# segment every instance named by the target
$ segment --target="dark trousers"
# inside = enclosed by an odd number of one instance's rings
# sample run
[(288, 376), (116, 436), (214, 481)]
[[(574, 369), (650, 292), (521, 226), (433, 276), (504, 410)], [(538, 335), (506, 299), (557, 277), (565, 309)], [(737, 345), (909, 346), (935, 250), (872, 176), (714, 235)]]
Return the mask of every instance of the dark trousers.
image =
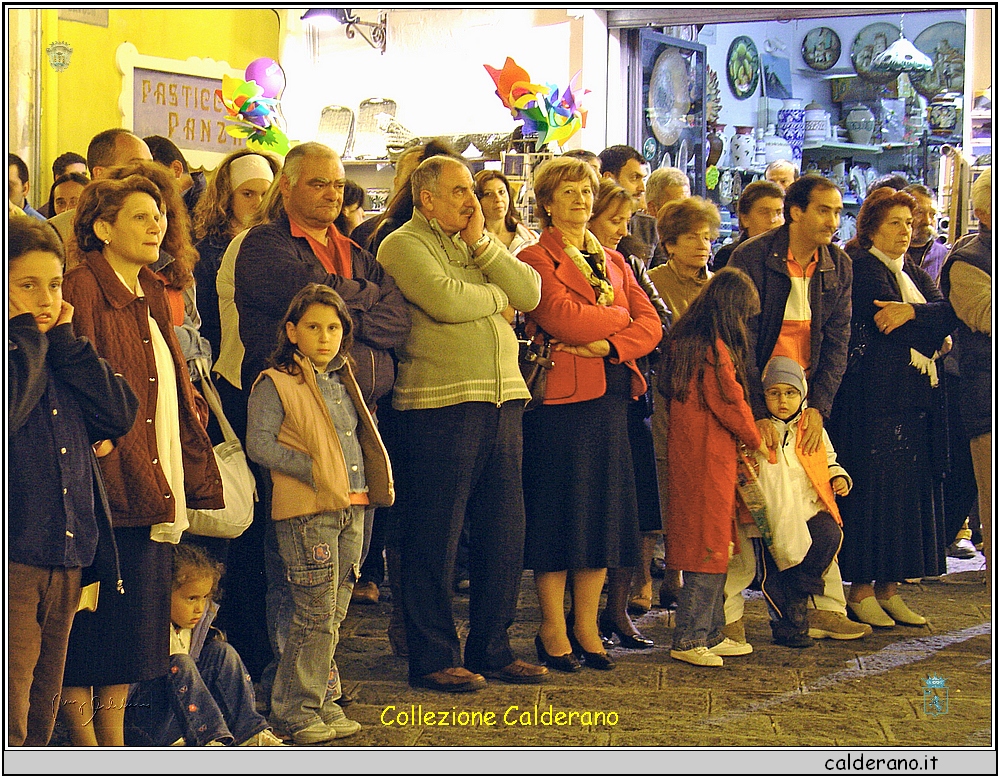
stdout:
[(779, 570), (775, 561), (763, 543), (755, 544), (762, 552), (757, 564), (762, 580), (761, 587), (773, 620), (785, 619), (790, 605), (803, 602), (811, 595), (821, 595), (824, 591), (823, 575), (840, 549), (844, 532), (828, 512), (822, 511), (811, 518), (807, 524), (812, 541), (809, 551), (800, 563), (783, 571)]
[(58, 709), (70, 630), (80, 597), (81, 568), (39, 567), (10, 562), (8, 566), (8, 617), (9, 639), (8, 670), (8, 746), (47, 746), (52, 733)]
[(523, 564), (524, 512), (521, 476), (523, 400), (496, 405), (474, 401), (441, 408), (400, 412), (401, 455), (398, 461), (398, 510), (403, 602), (409, 653), (409, 673), (411, 680), (443, 669), (461, 665), (459, 643), (452, 612), (452, 590), (456, 553), (463, 522), (468, 521), (470, 538), (470, 630), (465, 649), (465, 666), (474, 671), (499, 669), (514, 661), (506, 630), (513, 621)]

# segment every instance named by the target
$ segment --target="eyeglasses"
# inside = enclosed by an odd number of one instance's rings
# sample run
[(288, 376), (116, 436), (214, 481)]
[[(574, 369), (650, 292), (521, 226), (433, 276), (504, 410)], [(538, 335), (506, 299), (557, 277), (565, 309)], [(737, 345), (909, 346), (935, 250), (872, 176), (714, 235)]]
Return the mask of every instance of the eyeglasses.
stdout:
[(801, 397), (799, 390), (793, 388), (784, 390), (776, 389), (771, 389), (765, 390), (764, 394), (766, 399), (771, 400), (780, 400), (784, 398), (791, 400)]

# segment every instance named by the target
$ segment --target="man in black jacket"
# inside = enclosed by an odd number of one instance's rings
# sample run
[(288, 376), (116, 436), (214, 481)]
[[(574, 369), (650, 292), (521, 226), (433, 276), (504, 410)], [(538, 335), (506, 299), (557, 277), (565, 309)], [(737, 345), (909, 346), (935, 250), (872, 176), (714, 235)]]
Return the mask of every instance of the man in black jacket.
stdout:
[(358, 382), (370, 408), (393, 387), (394, 367), (388, 350), (403, 344), (410, 330), (409, 308), (395, 283), (371, 254), (340, 233), (333, 223), (340, 211), (346, 175), (337, 153), (320, 143), (307, 143), (293, 148), (286, 158), (282, 173), (273, 183), (262, 208), (270, 220), (251, 229), (242, 243), (235, 265), (235, 301), (239, 315), (240, 337), (246, 351), (242, 366), (242, 385), (251, 387), (277, 343), (277, 328), (295, 294), (310, 281), (330, 285), (345, 300), (354, 324), (354, 356)]
[(809, 383), (808, 407), (804, 413), (804, 449), (810, 454), (821, 446), (824, 418), (828, 418), (846, 366), (850, 333), (852, 268), (850, 257), (832, 242), (839, 225), (842, 201), (839, 189), (830, 180), (809, 174), (795, 181), (787, 190), (784, 203), (785, 225), (740, 244), (732, 254), (729, 265), (749, 273), (761, 297), (761, 313), (750, 321), (750, 333), (755, 362), (749, 366), (750, 400), (762, 434), (770, 449), (777, 446), (776, 433), (768, 418), (759, 374), (772, 356), (785, 355), (795, 359), (807, 372)]
[[(803, 412), (803, 446), (808, 454), (822, 447), (824, 419), (828, 418), (846, 367), (852, 315), (852, 262), (845, 252), (831, 242), (839, 226), (842, 201), (839, 189), (829, 179), (810, 174), (794, 181), (785, 192), (784, 225), (739, 243), (727, 264), (749, 273), (760, 295), (761, 313), (750, 321), (750, 346), (755, 359), (747, 367), (751, 404), (762, 436), (770, 449), (778, 448), (777, 431), (768, 419), (760, 373), (772, 356), (782, 355), (794, 358), (808, 375), (808, 406)], [(810, 598), (808, 617), (810, 638), (858, 639), (871, 629), (848, 620), (840, 570), (836, 562), (824, 574), (825, 594)]]

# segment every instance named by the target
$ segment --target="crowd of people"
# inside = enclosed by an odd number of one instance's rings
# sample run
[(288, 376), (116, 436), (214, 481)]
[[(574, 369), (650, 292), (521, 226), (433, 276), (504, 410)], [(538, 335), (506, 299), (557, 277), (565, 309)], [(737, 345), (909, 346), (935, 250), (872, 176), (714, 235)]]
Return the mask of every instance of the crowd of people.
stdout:
[[(409, 685), (447, 693), (477, 691), (491, 682), (538, 685), (557, 673), (615, 670), (608, 648), (652, 649), (630, 617), (653, 608), (653, 577), (660, 574), (659, 604), (677, 610), (670, 657), (708, 668), (753, 651), (743, 625), (744, 591), (756, 581), (766, 601), (774, 643), (802, 650), (821, 638), (860, 639), (877, 629), (928, 622), (901, 598), (900, 582), (944, 573), (946, 554), (967, 555), (978, 530), (990, 565), (992, 302), (991, 172), (980, 175), (971, 192), (979, 230), (947, 248), (935, 236), (933, 193), (917, 183), (879, 181), (861, 204), (855, 239), (838, 246), (842, 192), (828, 179), (776, 164), (739, 198), (740, 236), (718, 249), (719, 211), (674, 168), (654, 170), (628, 145), (558, 155), (538, 166), (531, 182), (540, 230), (530, 230), (517, 215), (518, 192), (499, 170), (472, 171), (462, 156), (435, 140), (402, 152), (386, 212), (364, 220), (364, 189), (349, 181), (337, 152), (317, 142), (295, 146), (284, 159), (247, 149), (232, 152), (206, 177), (166, 138), (113, 129), (95, 135), (85, 155), (62, 154), (43, 214), (30, 208), (27, 165), (9, 156), (9, 454), (13, 462), (8, 509), (9, 745), (47, 745), (60, 711), (75, 746), (270, 746), (318, 744), (357, 733), (335, 652), (350, 603), (378, 602), (386, 577), (392, 590), (389, 644), (408, 661)], [(224, 436), (197, 386), (210, 364), (226, 415), (252, 464), (258, 496), (250, 529), (231, 541), (192, 534), (188, 511), (222, 509), (227, 495), (213, 448)], [(533, 661), (515, 656), (509, 638), (524, 569), (532, 570), (541, 614)], [(527, 385), (520, 364), (529, 343), (548, 348), (543, 387)], [(453, 614), (455, 591), (468, 587), (469, 633), (462, 646)]]

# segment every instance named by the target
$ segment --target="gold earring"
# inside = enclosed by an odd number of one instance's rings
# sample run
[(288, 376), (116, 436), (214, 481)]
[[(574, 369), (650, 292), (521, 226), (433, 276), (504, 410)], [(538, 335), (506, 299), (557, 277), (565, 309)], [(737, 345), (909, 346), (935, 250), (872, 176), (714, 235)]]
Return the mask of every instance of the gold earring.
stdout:
[(106, 239), (102, 242), (106, 245), (110, 245), (110, 239)]

